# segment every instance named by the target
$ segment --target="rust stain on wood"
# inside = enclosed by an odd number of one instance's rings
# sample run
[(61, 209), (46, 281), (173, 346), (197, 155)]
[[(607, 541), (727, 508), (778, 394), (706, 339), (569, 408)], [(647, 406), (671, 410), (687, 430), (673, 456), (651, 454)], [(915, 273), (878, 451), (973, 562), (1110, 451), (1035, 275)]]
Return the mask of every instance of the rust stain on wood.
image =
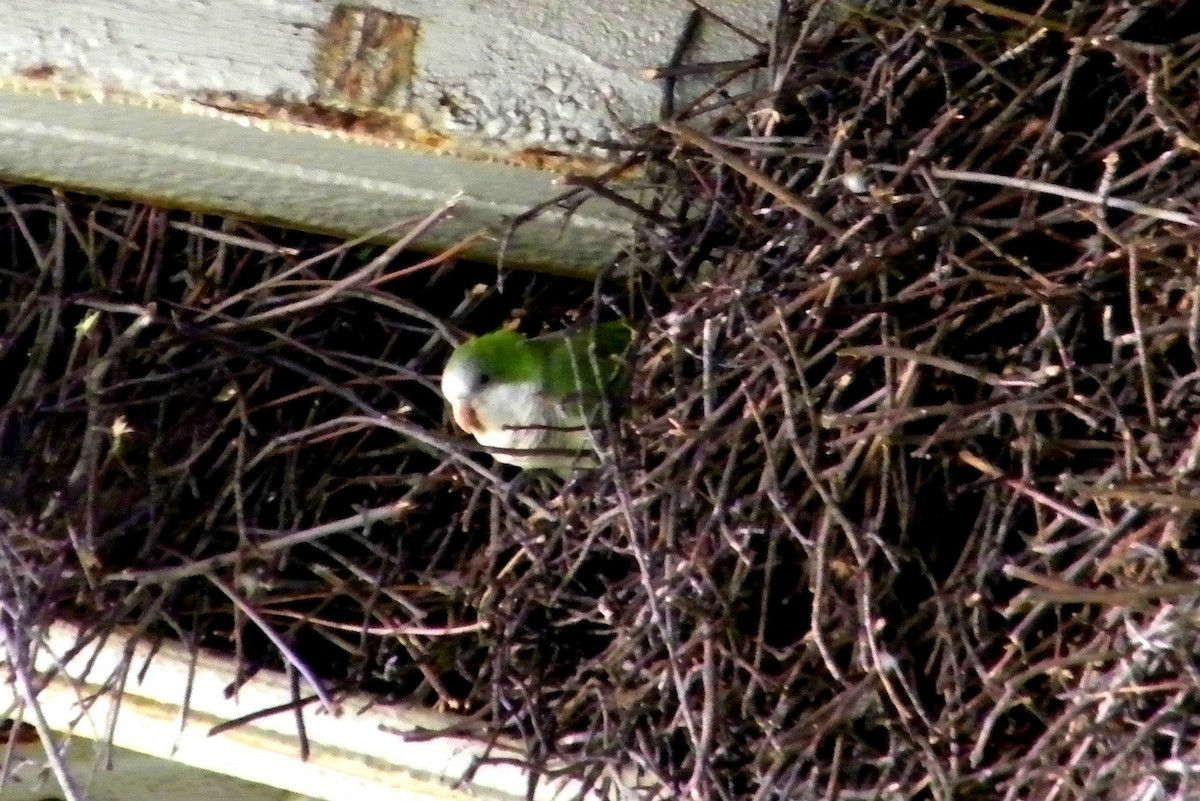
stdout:
[(319, 102), (326, 105), (357, 109), (376, 109), (401, 110), (407, 107), (415, 66), (415, 55), (419, 24), (415, 18), (374, 8), (350, 5), (337, 5), (324, 29), (314, 61), (314, 81)]

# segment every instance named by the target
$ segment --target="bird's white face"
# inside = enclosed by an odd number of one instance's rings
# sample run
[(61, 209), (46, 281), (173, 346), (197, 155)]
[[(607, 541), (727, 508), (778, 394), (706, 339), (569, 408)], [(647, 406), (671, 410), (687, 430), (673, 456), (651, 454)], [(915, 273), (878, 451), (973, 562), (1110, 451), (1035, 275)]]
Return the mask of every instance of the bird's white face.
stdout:
[[(629, 332), (623, 324), (614, 323), (595, 333), (546, 335), (530, 339), (512, 329), (501, 329), (469, 339), (457, 346), (447, 361), (441, 380), (441, 392), (451, 407), (456, 425), (471, 435), (499, 461), (525, 468), (547, 468), (567, 476), (579, 466), (597, 464), (597, 446), (593, 430), (601, 404), (599, 385), (618, 370), (611, 358), (629, 343)], [(581, 373), (575, 365), (579, 354), (590, 351), (595, 344), (597, 354), (610, 362), (599, 374)]]
[(441, 382), (442, 394), (449, 403), (456, 423), (465, 431), (473, 435), (482, 442), (484, 438), (494, 439), (507, 429), (536, 423), (539, 416), (536, 406), (540, 403), (537, 386), (531, 382), (504, 382), (494, 380), (485, 372), (467, 363), (449, 364)]
[[(460, 364), (451, 364), (442, 377), (442, 393), (449, 403), (456, 423), (486, 448), (503, 450), (492, 452), (497, 460), (525, 468), (549, 468), (569, 472), (580, 463), (580, 457), (573, 454), (584, 451), (590, 441), (582, 418), (565, 410), (545, 397), (535, 382), (494, 381)], [(560, 450), (566, 453), (544, 453), (547, 448)], [(529, 456), (510, 451), (530, 451)]]
[(448, 366), (441, 379), (441, 392), (450, 405), (456, 423), (466, 432), (474, 435), (483, 426), (473, 406), (474, 396), (478, 393), (479, 376), (478, 371), (469, 369), (467, 364), (453, 364)]
[(489, 340), (485, 337), (460, 347), (447, 362), (441, 381), (441, 391), (450, 406), (456, 424), (471, 435), (499, 461), (525, 468), (548, 468), (568, 474), (587, 457), (582, 454), (594, 449), (582, 409), (577, 404), (546, 393), (542, 375), (527, 353), (518, 348), (506, 348), (504, 341)]

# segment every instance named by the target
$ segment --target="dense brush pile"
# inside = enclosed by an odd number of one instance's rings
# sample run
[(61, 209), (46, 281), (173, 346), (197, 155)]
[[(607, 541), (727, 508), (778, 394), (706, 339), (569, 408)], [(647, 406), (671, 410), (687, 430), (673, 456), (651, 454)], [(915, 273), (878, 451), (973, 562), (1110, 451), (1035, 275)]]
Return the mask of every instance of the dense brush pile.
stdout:
[[(94, 633), (134, 621), (149, 635), (235, 651), (245, 668), (302, 663), (326, 684), (480, 712), (490, 728), (523, 737), (534, 765), (552, 756), (601, 783), (632, 762), (668, 798), (1189, 798), (1197, 793), (1197, 488), (1200, 446), (1200, 46), (1172, 4), (1134, 14), (1114, 3), (1061, 0), (1019, 10), (961, 0), (943, 3), (887, 3), (810, 24), (786, 13), (758, 63), (682, 71), (713, 89), (659, 128), (635, 132), (635, 155), (655, 196), (641, 247), (596, 289), (545, 276), (514, 276), (480, 291), (489, 268), (389, 253), (244, 225), (25, 189), (4, 191), (1, 360), (0, 448), (0, 610), (5, 628), (35, 630), (57, 616), (89, 616)], [(585, 318), (610, 305), (639, 323), (629, 394), (613, 402), (605, 467), (560, 487), (505, 478), (449, 431), (433, 387), (453, 324), (487, 331), (517, 308), (527, 332)], [(761, 92), (729, 82), (749, 72)]]

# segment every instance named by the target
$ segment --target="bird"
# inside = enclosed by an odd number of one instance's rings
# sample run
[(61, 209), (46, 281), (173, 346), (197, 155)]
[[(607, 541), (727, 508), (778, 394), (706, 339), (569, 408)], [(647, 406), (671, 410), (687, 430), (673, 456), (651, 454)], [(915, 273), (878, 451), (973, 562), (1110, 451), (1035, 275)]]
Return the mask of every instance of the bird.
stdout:
[(598, 465), (594, 435), (605, 397), (624, 373), (634, 330), (623, 321), (611, 321), (575, 331), (559, 331), (530, 338), (514, 330), (502, 329), (468, 339), (455, 349), (444, 367), (440, 387), (457, 425), (472, 436), (500, 462), (525, 469), (553, 471), (566, 478), (580, 468)]

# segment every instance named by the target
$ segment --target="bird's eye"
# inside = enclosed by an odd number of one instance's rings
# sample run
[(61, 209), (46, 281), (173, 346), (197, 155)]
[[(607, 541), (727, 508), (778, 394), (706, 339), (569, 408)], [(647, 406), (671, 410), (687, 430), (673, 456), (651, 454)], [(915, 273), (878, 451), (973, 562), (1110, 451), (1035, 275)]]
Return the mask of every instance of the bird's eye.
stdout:
[(487, 386), (491, 382), (492, 378), (490, 374), (484, 373), (480, 373), (477, 379), (478, 385), (482, 387)]

